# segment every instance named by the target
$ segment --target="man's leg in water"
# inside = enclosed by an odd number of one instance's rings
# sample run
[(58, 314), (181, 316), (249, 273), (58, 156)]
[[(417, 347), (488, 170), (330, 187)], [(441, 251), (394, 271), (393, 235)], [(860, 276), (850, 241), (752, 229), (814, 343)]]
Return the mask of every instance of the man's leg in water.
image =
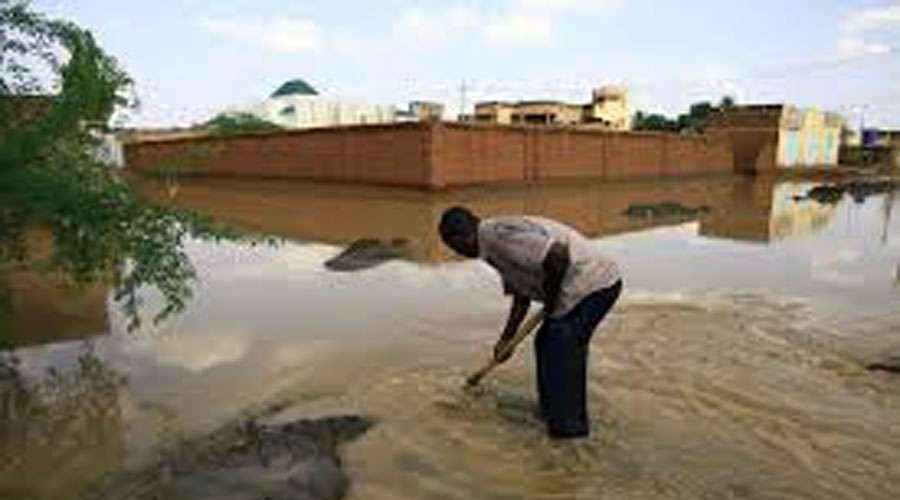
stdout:
[(537, 383), (541, 415), (545, 422), (550, 436), (556, 438), (575, 438), (590, 435), (586, 401), (586, 377), (589, 346), (593, 332), (615, 303), (623, 285), (619, 282), (613, 286), (590, 294), (562, 318), (547, 318), (535, 339)]

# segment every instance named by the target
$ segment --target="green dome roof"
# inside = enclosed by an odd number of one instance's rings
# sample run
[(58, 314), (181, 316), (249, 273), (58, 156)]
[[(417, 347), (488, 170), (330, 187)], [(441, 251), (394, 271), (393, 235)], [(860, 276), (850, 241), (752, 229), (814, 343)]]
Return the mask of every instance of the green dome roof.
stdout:
[(277, 97), (291, 95), (318, 95), (318, 92), (310, 85), (305, 81), (301, 79), (295, 79), (286, 82), (279, 87), (272, 95), (272, 97)]

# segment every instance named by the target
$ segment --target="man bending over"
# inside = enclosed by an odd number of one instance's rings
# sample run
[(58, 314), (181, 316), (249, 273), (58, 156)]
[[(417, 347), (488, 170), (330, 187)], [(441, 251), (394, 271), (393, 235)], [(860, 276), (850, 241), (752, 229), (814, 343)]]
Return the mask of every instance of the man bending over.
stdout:
[(456, 252), (470, 258), (481, 258), (500, 273), (505, 294), (512, 296), (512, 304), (506, 325), (494, 349), (495, 357), (500, 362), (506, 361), (512, 353), (500, 360), (502, 347), (517, 331), (528, 311), (531, 301), (543, 302), (546, 318), (535, 339), (537, 381), (541, 418), (545, 421), (549, 435), (554, 438), (575, 438), (589, 436), (589, 424), (586, 406), (586, 371), (590, 340), (596, 327), (612, 308), (621, 293), (622, 283), (617, 265), (610, 259), (594, 249), (587, 239), (575, 230), (561, 223), (546, 218), (530, 216), (509, 216), (480, 219), (465, 207), (453, 207), (443, 213), (439, 228), (443, 241)]

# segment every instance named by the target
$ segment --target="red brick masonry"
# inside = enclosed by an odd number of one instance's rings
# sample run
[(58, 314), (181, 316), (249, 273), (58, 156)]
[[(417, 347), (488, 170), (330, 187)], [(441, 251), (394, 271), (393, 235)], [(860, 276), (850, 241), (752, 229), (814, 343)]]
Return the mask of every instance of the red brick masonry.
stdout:
[(628, 133), (521, 127), (472, 125), (449, 123), (406, 123), (386, 125), (369, 125), (220, 137), (185, 138), (134, 142), (125, 145), (126, 167), (135, 171), (268, 178), (287, 178), (372, 184), (398, 185), (432, 189), (493, 182), (582, 177), (616, 180), (649, 177), (675, 177), (714, 173), (729, 173), (735, 171), (735, 157), (730, 139), (723, 133), (694, 136), (660, 133)]

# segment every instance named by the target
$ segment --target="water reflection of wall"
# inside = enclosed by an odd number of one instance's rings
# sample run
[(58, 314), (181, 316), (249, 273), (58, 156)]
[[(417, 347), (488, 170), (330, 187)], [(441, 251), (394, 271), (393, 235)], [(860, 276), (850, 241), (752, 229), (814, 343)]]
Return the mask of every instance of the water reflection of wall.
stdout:
[(696, 216), (654, 218), (630, 218), (624, 213), (631, 204), (648, 204), (671, 201), (690, 207), (723, 205), (734, 192), (734, 184), (748, 182), (741, 178), (721, 177), (690, 180), (647, 182), (557, 182), (471, 188), (439, 193), (433, 193), (400, 189), (271, 181), (255, 181), (211, 179), (185, 179), (176, 186), (148, 183), (142, 184), (142, 191), (151, 198), (203, 211), (251, 230), (301, 241), (314, 241), (343, 246), (362, 239), (394, 240), (399, 238), (409, 241), (408, 259), (432, 262), (446, 259), (449, 255), (439, 240), (437, 225), (442, 211), (453, 205), (464, 204), (483, 215), (526, 213), (546, 216), (566, 222), (593, 238), (695, 220)]
[(4, 340), (17, 347), (52, 342), (85, 338), (106, 333), (106, 286), (75, 287), (61, 280), (36, 271), (20, 270), (3, 273), (0, 277), (5, 282), (8, 322), (0, 327), (8, 330), (0, 333)]
[(713, 214), (700, 223), (700, 234), (705, 236), (755, 242), (768, 242), (771, 236), (770, 225), (772, 209), (772, 194), (775, 184), (774, 178), (766, 177), (758, 177), (750, 181), (732, 184), (723, 204), (716, 206)]
[(15, 266), (9, 265), (0, 270), (0, 341), (18, 347), (59, 341), (85, 338), (107, 333), (107, 287), (103, 284), (76, 286), (57, 274), (41, 270), (41, 261), (49, 256), (51, 241), (48, 235), (33, 231), (28, 236), (30, 265)]
[(837, 205), (819, 203), (812, 200), (806, 200), (798, 201), (798, 197), (804, 196), (815, 184), (809, 183), (782, 183), (775, 186), (772, 195), (772, 213), (770, 229), (773, 239), (779, 239), (792, 236), (800, 236), (814, 234), (823, 229), (835, 216)]
[(705, 236), (755, 242), (767, 242), (794, 236), (800, 236), (814, 234), (826, 226), (832, 219), (835, 213), (836, 205), (819, 203), (812, 200), (799, 200), (816, 184), (807, 182), (779, 182), (773, 177), (759, 177), (744, 183), (733, 183), (726, 204), (718, 206), (712, 215), (701, 222), (700, 233)]

